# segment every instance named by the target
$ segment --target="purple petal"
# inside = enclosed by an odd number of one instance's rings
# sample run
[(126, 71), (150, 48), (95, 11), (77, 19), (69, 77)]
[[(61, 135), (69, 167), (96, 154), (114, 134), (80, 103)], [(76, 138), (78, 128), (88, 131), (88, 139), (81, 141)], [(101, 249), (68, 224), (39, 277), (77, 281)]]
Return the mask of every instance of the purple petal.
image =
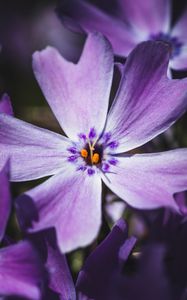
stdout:
[(105, 204), (105, 208), (106, 212), (112, 221), (115, 222), (121, 218), (124, 212), (126, 206), (124, 202), (120, 201), (116, 201), (114, 202)]
[(18, 244), (0, 249), (0, 294), (4, 296), (9, 296), (13, 295), (26, 297), (29, 299), (36, 300), (40, 299), (40, 288), (42, 276), (42, 271), (40, 263), (36, 254), (34, 250), (28, 242), (20, 242)]
[(123, 275), (121, 273), (121, 263), (123, 259), (123, 263), (127, 260), (136, 242), (135, 238), (128, 238), (128, 233), (126, 224), (123, 220), (119, 220), (117, 224), (113, 228), (111, 232), (105, 239), (89, 256), (86, 261), (78, 277), (77, 284), (77, 291), (81, 292), (85, 295), (90, 299), (123, 299), (123, 297), (118, 298), (120, 291), (120, 284), (123, 279)]
[(72, 300), (76, 300), (75, 288), (74, 285), (67, 262), (66, 258), (63, 254), (62, 255), (58, 249), (59, 248), (53, 248), (49, 243), (48, 246), (48, 256), (46, 266), (48, 271), (50, 275), (50, 280), (49, 287), (54, 291), (60, 294), (60, 299), (63, 300), (67, 300), (71, 299)]
[(35, 75), (46, 98), (61, 126), (69, 137), (75, 140), (78, 138), (78, 134), (83, 132), (88, 134), (90, 128), (94, 127), (99, 134), (103, 129), (106, 117), (113, 72), (113, 55), (109, 43), (99, 34), (90, 34), (87, 39), (83, 52), (78, 64), (74, 64), (65, 60), (56, 49), (49, 47), (40, 52), (36, 52), (33, 57), (33, 67)]
[(187, 68), (187, 40), (186, 43), (181, 49), (181, 53), (177, 56), (175, 57), (171, 60), (170, 61), (170, 67), (175, 70), (186, 70)]
[(46, 269), (48, 273), (48, 287), (45, 291), (45, 299), (56, 299), (57, 294), (59, 300), (76, 300), (75, 288), (70, 272), (65, 255), (62, 254), (59, 250), (56, 241), (56, 237), (54, 229), (50, 229), (45, 231), (39, 232), (32, 235), (29, 237), (32, 239), (32, 243), (34, 243), (35, 247), (39, 252), (42, 260), (45, 265)]
[(120, 6), (123, 14), (124, 20), (129, 23), (136, 32), (140, 35), (149, 37), (150, 34), (156, 34), (160, 32), (168, 32), (170, 25), (170, 0), (136, 0), (132, 1), (126, 0), (118, 0)]
[(69, 28), (75, 31), (80, 31), (80, 28), (88, 33), (97, 31), (101, 33), (108, 38), (112, 45), (115, 53), (126, 57), (136, 44), (137, 38), (130, 30), (129, 26), (124, 22), (114, 15), (111, 15), (91, 4), (86, 1), (76, 0), (67, 0), (65, 1), (61, 1), (60, 6), (58, 9), (58, 13), (63, 23)]
[(11, 103), (10, 98), (7, 94), (3, 94), (3, 95), (0, 100), (0, 113), (5, 113), (11, 115), (13, 115), (13, 109)]
[(60, 135), (19, 120), (10, 116), (1, 113), (0, 118), (0, 145), (1, 149), (0, 158), (0, 168), (4, 163), (6, 158), (10, 156), (11, 167), (10, 176), (12, 181), (21, 181), (35, 179), (57, 173), (61, 168), (66, 160), (67, 159), (64, 154), (69, 144), (69, 140)]
[[(162, 245), (156, 244), (148, 246), (142, 251), (140, 258), (138, 262), (138, 266), (136, 272), (132, 273), (131, 276), (126, 276), (124, 281), (123, 290), (125, 297), (124, 299), (136, 300), (137, 299), (145, 300), (149, 299), (154, 300), (170, 300), (171, 298), (169, 280), (168, 282), (167, 274), (164, 262), (165, 262), (165, 249)], [(176, 299), (175, 297), (172, 299)]]
[(103, 177), (104, 182), (110, 189), (131, 206), (142, 209), (150, 209), (164, 206), (168, 206), (174, 209), (178, 210), (178, 207), (174, 199), (174, 194), (187, 189), (187, 149), (180, 149), (160, 153), (146, 154), (138, 154), (127, 157), (118, 157), (118, 165), (115, 167), (111, 167), (111, 173), (107, 173), (107, 177)]
[(0, 215), (1, 213), (0, 222), (0, 243), (4, 235), (5, 230), (9, 216), (11, 209), (11, 200), (10, 195), (8, 175), (9, 165), (7, 162), (6, 164), (0, 172)]
[(187, 192), (179, 192), (181, 193), (177, 193), (175, 196), (176, 203), (178, 204), (180, 211), (182, 215), (187, 216)]
[(124, 74), (118, 93), (109, 114), (107, 122), (106, 131), (112, 132), (112, 138), (120, 143), (116, 152), (124, 152), (142, 145), (167, 129), (184, 113), (187, 107), (187, 79), (179, 80), (171, 80), (166, 77), (167, 67), (169, 58), (169, 54), (167, 45), (161, 42), (144, 42), (135, 48), (135, 49), (128, 58), (125, 65)]
[(173, 28), (171, 32), (171, 34), (173, 37), (177, 37), (179, 41), (183, 43), (187, 43), (187, 33), (186, 29), (187, 23), (187, 8), (186, 8), (182, 15), (179, 19), (178, 21)]
[[(32, 223), (32, 228), (28, 228), (30, 232), (37, 231), (51, 227), (56, 227), (58, 244), (62, 252), (68, 252), (78, 247), (85, 246), (92, 242), (97, 235), (101, 222), (101, 179), (95, 174), (92, 176), (88, 176), (86, 172), (72, 170), (66, 166), (64, 168), (64, 172), (54, 176), (34, 189), (30, 190), (26, 194), (19, 198), (17, 202), (22, 226), (25, 221), (28, 223), (29, 215), (28, 206), (33, 200), (33, 210), (31, 218), (36, 220), (30, 220)], [(34, 217), (34, 210), (37, 210), (37, 212)]]

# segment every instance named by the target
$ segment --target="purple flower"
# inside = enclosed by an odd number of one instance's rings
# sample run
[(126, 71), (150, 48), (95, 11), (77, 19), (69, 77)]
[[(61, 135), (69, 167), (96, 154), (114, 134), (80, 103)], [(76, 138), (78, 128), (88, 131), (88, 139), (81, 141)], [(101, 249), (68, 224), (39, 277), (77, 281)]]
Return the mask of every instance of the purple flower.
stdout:
[[(20, 296), (25, 297), (28, 299), (36, 300), (40, 299), (41, 294), (40, 287), (42, 280), (42, 268), (38, 257), (35, 251), (29, 242), (23, 241), (13, 245), (6, 247), (0, 249), (0, 296)], [(0, 192), (0, 210), (1, 214), (0, 223), (0, 243), (4, 235), (5, 230), (10, 212), (11, 208), (11, 204), (9, 188), (8, 173), (8, 164), (6, 164), (4, 168), (0, 172), (0, 183), (1, 187)]]
[[(32, 232), (52, 227), (56, 228), (58, 244), (61, 250), (66, 252), (81, 246), (91, 243), (98, 233), (101, 222), (101, 178), (110, 189), (131, 206), (149, 209), (164, 206), (169, 206), (178, 209), (172, 194), (185, 190), (187, 186), (187, 150), (183, 149), (151, 154), (127, 154), (128, 151), (144, 144), (171, 126), (184, 112), (187, 106), (187, 80), (169, 80), (166, 75), (169, 56), (167, 45), (159, 42), (146, 42), (139, 45), (128, 58), (123, 71), (121, 82), (112, 106), (107, 116), (108, 104), (113, 72), (113, 55), (109, 43), (99, 34), (90, 34), (87, 40), (81, 57), (77, 65), (65, 60), (55, 49), (50, 47), (33, 55), (33, 66), (35, 75), (51, 108), (68, 138), (56, 133), (31, 125), (6, 115), (0, 115), (0, 166), (6, 154), (10, 155), (11, 161), (11, 181), (24, 181), (54, 175), (44, 183), (26, 193), (27, 197), (31, 199), (34, 216), (27, 231)], [(24, 208), (28, 216), (24, 195), (18, 202), (20, 207)], [(112, 142), (116, 147), (110, 147)]]
[(85, 0), (61, 0), (58, 9), (58, 13), (63, 23), (72, 30), (77, 31), (83, 31), (87, 33), (95, 31), (103, 33), (110, 41), (116, 54), (123, 56), (128, 56), (129, 52), (140, 42), (150, 40), (160, 40), (169, 44), (171, 49), (171, 58), (169, 66), (174, 69), (178, 70), (187, 68), (187, 35), (186, 31), (187, 15), (187, 8), (181, 17), (173, 27), (171, 25), (171, 0), (138, 0), (130, 1), (128, 0), (108, 1), (107, 9), (108, 8), (113, 5), (115, 6), (110, 13), (106, 10), (92, 4)]
[(85, 262), (85, 263), (78, 276), (76, 287), (74, 286), (66, 260), (66, 257), (59, 251), (52, 231), (46, 231), (37, 235), (34, 235), (35, 243), (42, 250), (41, 254), (44, 258), (45, 263), (47, 270), (49, 273), (49, 287), (51, 291), (50, 295), (48, 289), (45, 299), (52, 299), (73, 300), (77, 299), (81, 300), (86, 299), (94, 299), (101, 300), (99, 299), (115, 300), (124, 299), (120, 289), (124, 283), (123, 269), (136, 243), (136, 238), (132, 237), (128, 238), (128, 232), (126, 224), (123, 220), (119, 220), (105, 239), (88, 257)]

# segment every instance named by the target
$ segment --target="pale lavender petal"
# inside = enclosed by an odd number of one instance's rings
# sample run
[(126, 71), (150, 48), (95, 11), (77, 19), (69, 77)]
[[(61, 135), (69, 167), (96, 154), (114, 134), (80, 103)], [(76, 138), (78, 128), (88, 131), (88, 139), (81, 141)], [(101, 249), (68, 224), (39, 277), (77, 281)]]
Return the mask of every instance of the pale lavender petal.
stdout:
[(129, 23), (136, 32), (143, 35), (146, 33), (147, 37), (151, 34), (156, 34), (160, 32), (168, 32), (170, 25), (170, 0), (136, 0), (132, 1), (126, 0), (117, 0), (122, 10), (123, 16), (125, 21)]
[(4, 235), (5, 230), (9, 216), (11, 209), (11, 201), (10, 194), (8, 174), (9, 168), (9, 163), (6, 163), (2, 170), (0, 170), (0, 216), (1, 214), (0, 221), (0, 243)]
[(95, 127), (95, 129), (99, 134), (103, 129), (107, 113), (110, 90), (113, 73), (113, 54), (109, 43), (99, 34), (90, 34), (87, 39), (82, 55), (78, 63), (74, 64), (65, 60), (56, 49), (49, 47), (40, 52), (36, 52), (33, 57), (33, 67), (35, 75), (46, 98), (61, 126), (68, 136), (75, 140), (77, 139), (77, 134), (83, 132), (88, 134), (90, 128)]
[(173, 28), (171, 32), (171, 36), (176, 37), (177, 37), (177, 39), (181, 42), (185, 44), (186, 42), (187, 44), (187, 29), (186, 31), (187, 25), (187, 8), (186, 8), (183, 13), (181, 17), (179, 18), (177, 22)]
[(110, 219), (114, 222), (115, 222), (121, 218), (125, 210), (126, 205), (123, 201), (119, 201), (119, 198), (115, 196), (117, 195), (112, 194), (108, 194), (106, 197), (105, 210)]
[(62, 21), (66, 26), (72, 30), (77, 31), (83, 30), (88, 33), (97, 31), (101, 33), (108, 38), (112, 45), (115, 53), (123, 56), (127, 56), (134, 47), (137, 41), (137, 37), (131, 32), (129, 26), (119, 18), (118, 19), (115, 15), (111, 15), (104, 11), (91, 4), (86, 1), (78, 0), (68, 0), (64, 1), (61, 1), (60, 5), (58, 8), (58, 13)]
[(106, 185), (115, 193), (133, 207), (144, 209), (150, 209), (165, 206), (167, 206), (179, 211), (178, 207), (174, 199), (174, 194), (183, 191), (187, 189), (187, 149), (180, 149), (160, 153), (146, 154), (139, 154), (123, 157), (118, 157), (118, 163), (116, 166), (111, 168), (111, 172), (104, 176), (103, 179)]
[(66, 160), (65, 153), (70, 141), (61, 135), (49, 131), (35, 126), (12, 117), (4, 114), (0, 114), (0, 166), (1, 168), (5, 161), (10, 156), (11, 171), (10, 169), (10, 179), (13, 181), (21, 181), (35, 179), (57, 173), (61, 168)]
[(187, 68), (187, 40), (186, 43), (181, 49), (181, 51), (179, 55), (175, 57), (171, 60), (170, 61), (170, 68), (174, 69), (175, 70), (186, 70)]
[(18, 244), (0, 249), (0, 295), (7, 296), (12, 296), (10, 295), (26, 297), (27, 299), (36, 300), (41, 299), (41, 294), (40, 287), (41, 289), (42, 278), (43, 272), (41, 267), (40, 262), (34, 250), (28, 242), (20, 242)]
[(3, 95), (0, 100), (0, 112), (3, 113), (10, 114), (8, 115), (13, 115), (13, 109), (11, 103), (10, 98), (7, 94), (3, 94)]
[(106, 132), (111, 131), (113, 139), (120, 143), (116, 151), (118, 153), (127, 151), (142, 145), (167, 129), (184, 113), (187, 107), (187, 79), (179, 80), (171, 80), (167, 78), (167, 68), (169, 57), (168, 46), (161, 42), (153, 42), (149, 41), (141, 44), (135, 48), (127, 59), (125, 66), (123, 77), (118, 93), (109, 113), (106, 128)]
[[(64, 172), (56, 175), (34, 189), (27, 192), (17, 200), (21, 226), (23, 227), (27, 226), (28, 222), (33, 224), (27, 229), (31, 232), (52, 227), (56, 228), (58, 244), (62, 252), (68, 252), (78, 247), (85, 246), (92, 242), (96, 238), (101, 222), (101, 180), (99, 176), (95, 174), (90, 176), (82, 171), (76, 171), (65, 166)], [(34, 208), (28, 212), (28, 205)], [(30, 212), (32, 216), (28, 216)]]
[(171, 32), (171, 37), (177, 39), (178, 43), (181, 44), (180, 50), (178, 55), (173, 58), (170, 63), (171, 68), (178, 70), (183, 70), (187, 69), (187, 29), (186, 31), (187, 25), (187, 10), (186, 8), (184, 12), (182, 15), (179, 19), (178, 21), (173, 28)]

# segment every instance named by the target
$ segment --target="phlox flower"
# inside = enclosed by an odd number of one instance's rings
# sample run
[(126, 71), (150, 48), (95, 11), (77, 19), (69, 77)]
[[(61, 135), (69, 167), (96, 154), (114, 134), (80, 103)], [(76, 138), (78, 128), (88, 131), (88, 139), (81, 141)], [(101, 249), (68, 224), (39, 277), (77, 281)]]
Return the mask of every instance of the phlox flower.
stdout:
[(0, 165), (8, 154), (11, 160), (11, 181), (22, 181), (40, 178), (45, 176), (54, 175), (42, 184), (26, 193), (17, 201), (23, 220), (24, 214), (28, 226), (27, 231), (33, 232), (52, 227), (56, 228), (58, 244), (62, 252), (70, 251), (78, 247), (88, 245), (97, 236), (101, 223), (101, 203), (102, 181), (115, 193), (133, 207), (150, 209), (162, 206), (168, 206), (174, 209), (178, 209), (172, 194), (185, 190), (187, 186), (187, 150), (183, 149), (151, 154), (132, 154), (128, 151), (144, 144), (171, 126), (184, 112), (187, 106), (187, 80), (169, 80), (166, 75), (169, 57), (168, 46), (160, 42), (146, 42), (139, 45), (129, 56), (122, 72), (122, 78), (112, 106), (107, 115), (114, 66), (112, 50), (108, 41), (99, 34), (95, 33), (88, 36), (81, 58), (77, 64), (66, 61), (55, 48), (49, 47), (42, 51), (35, 53), (33, 57), (33, 67), (36, 78), (51, 108), (59, 123), (68, 137), (37, 127), (7, 115), (0, 115)]
[[(31, 244), (27, 241), (21, 241), (19, 243), (1, 248), (0, 249), (0, 296), (14, 296), (25, 297), (28, 299), (39, 300), (41, 296), (41, 287), (43, 271), (40, 261), (36, 253)], [(0, 242), (2, 241), (11, 209), (11, 201), (9, 188), (8, 171), (8, 162), (0, 171), (0, 210), (1, 214), (0, 223)]]
[(103, 33), (110, 41), (113, 47), (115, 53), (121, 56), (126, 57), (138, 43), (149, 40), (161, 40), (169, 44), (171, 48), (171, 57), (169, 67), (173, 69), (179, 70), (187, 68), (187, 33), (186, 29), (187, 23), (187, 8), (173, 27), (171, 24), (171, 0), (136, 0), (132, 1), (126, 0), (107, 1), (107, 9), (102, 7), (102, 3), (97, 6), (85, 0), (61, 0), (58, 9), (58, 13), (62, 21), (66, 26), (75, 31), (83, 31), (87, 33), (95, 31)]

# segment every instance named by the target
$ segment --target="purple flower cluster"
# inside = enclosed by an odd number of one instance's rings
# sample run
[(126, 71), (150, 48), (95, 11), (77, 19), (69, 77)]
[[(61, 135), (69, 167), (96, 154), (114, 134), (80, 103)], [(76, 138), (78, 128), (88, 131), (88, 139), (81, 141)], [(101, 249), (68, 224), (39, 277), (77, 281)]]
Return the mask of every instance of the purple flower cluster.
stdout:
[[(0, 101), (0, 297), (16, 299), (20, 297), (33, 300), (124, 300), (158, 300), (182, 300), (187, 298), (186, 227), (187, 148), (183, 148), (159, 152), (145, 153), (140, 148), (162, 133), (172, 126), (187, 111), (187, 79), (172, 79), (168, 74), (168, 68), (180, 69), (187, 68), (187, 57), (186, 12), (174, 27), (170, 30), (170, 0), (132, 1), (116, 0), (116, 9), (109, 13), (83, 0), (69, 0), (60, 2), (58, 11), (64, 23), (77, 31), (86, 31), (87, 37), (81, 55), (77, 63), (73, 63), (65, 59), (58, 50), (50, 46), (33, 54), (33, 71), (39, 85), (64, 134), (54, 132), (17, 119), (14, 115), (9, 95), (4, 94)], [(133, 235), (129, 236), (127, 222), (122, 218), (117, 220), (125, 206), (123, 202), (135, 212), (140, 214), (146, 228), (146, 238), (144, 243)], [(65, 254), (77, 249), (90, 245), (89, 254), (79, 272), (74, 284)], [(9, 182), (22, 182), (40, 179), (50, 177), (31, 189), (19, 194), (13, 202), (11, 199)], [(102, 229), (102, 201), (106, 197), (108, 215), (117, 221), (110, 231), (109, 222), (105, 225), (108, 232), (96, 248), (96, 239)], [(24, 238), (10, 239), (7, 221), (12, 218), (16, 213), (17, 227)], [(108, 187), (123, 203), (116, 212), (111, 199), (107, 200), (106, 191)], [(117, 63), (114, 54), (127, 57), (125, 63)], [(120, 78), (114, 94), (114, 79), (117, 72)]]

